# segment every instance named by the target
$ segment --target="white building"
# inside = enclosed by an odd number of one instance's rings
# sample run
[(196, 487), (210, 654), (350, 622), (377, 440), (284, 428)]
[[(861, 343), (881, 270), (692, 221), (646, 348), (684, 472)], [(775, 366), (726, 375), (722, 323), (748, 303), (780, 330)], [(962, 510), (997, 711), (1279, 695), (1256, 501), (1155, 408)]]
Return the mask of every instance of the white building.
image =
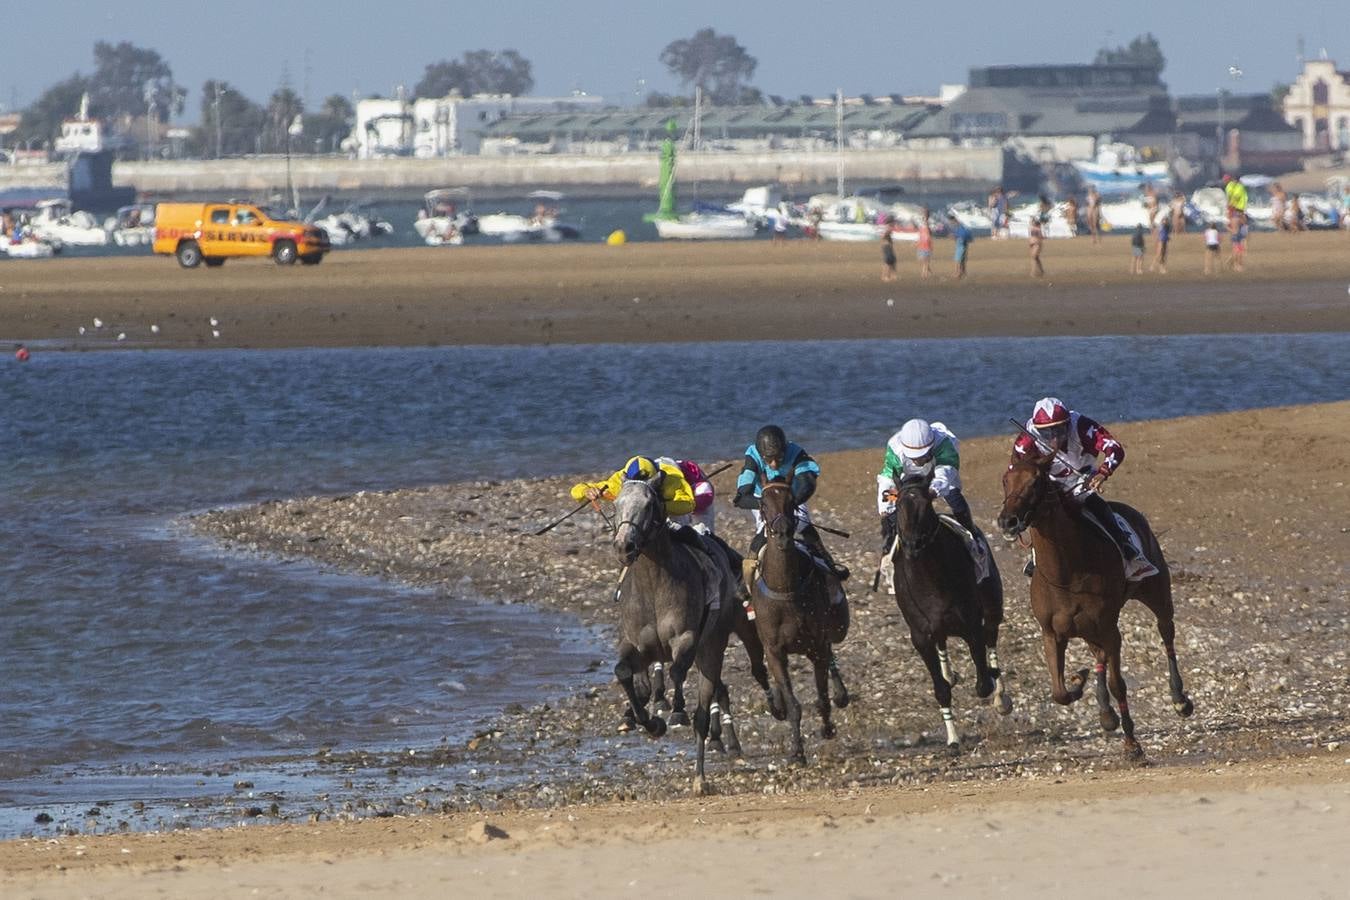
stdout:
[(483, 131), (506, 116), (573, 110), (595, 111), (603, 107), (603, 97), (582, 94), (560, 98), (478, 94), (467, 98), (452, 94), (442, 98), (360, 100), (356, 106), (356, 123), (353, 135), (358, 158), (374, 158), (388, 156), (412, 156), (427, 158), (480, 153)]
[(1326, 58), (1324, 53), (1322, 58), (1305, 62), (1303, 71), (1291, 87), (1284, 101), (1284, 116), (1287, 122), (1302, 132), (1304, 149), (1317, 151), (1350, 150), (1350, 72), (1338, 71), (1334, 62)]

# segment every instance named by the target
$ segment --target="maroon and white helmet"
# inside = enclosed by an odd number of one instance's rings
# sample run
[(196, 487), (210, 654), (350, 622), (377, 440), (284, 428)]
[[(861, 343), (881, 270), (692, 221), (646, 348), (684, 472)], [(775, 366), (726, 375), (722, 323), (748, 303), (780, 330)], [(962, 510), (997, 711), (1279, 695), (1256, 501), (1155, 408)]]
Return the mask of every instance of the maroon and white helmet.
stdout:
[(1059, 399), (1052, 397), (1044, 397), (1036, 403), (1032, 419), (1032, 428), (1038, 431), (1044, 428), (1059, 426), (1067, 423), (1069, 419), (1069, 411)]

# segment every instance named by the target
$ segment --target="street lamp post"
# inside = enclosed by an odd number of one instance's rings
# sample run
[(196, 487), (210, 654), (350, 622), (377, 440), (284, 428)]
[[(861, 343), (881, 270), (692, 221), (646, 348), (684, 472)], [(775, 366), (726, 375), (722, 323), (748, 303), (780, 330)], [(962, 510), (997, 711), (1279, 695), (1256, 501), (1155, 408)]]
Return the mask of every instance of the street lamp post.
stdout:
[(215, 155), (216, 159), (222, 158), (222, 132), (221, 109), (221, 99), (224, 92), (218, 80), (214, 85), (214, 98), (213, 105), (215, 121), (216, 141), (216, 151)]
[[(1223, 171), (1226, 155), (1226, 144), (1225, 109), (1224, 105), (1225, 95), (1229, 92), (1221, 86), (1218, 90), (1218, 124), (1216, 137), (1217, 141), (1217, 158), (1220, 171)], [(1228, 74), (1231, 82), (1235, 84), (1244, 75), (1242, 70), (1236, 63), (1228, 67)]]

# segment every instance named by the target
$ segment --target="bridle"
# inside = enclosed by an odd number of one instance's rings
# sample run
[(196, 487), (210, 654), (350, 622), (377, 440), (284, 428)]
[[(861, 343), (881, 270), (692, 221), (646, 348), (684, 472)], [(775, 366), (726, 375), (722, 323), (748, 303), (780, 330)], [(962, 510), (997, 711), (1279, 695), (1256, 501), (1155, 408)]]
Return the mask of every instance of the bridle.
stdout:
[[(1035, 471), (1035, 476), (1029, 481), (1012, 497), (1005, 496), (1005, 510), (1010, 502), (1023, 507), (1021, 514), (1014, 518), (1014, 528), (1006, 531), (1013, 537), (1018, 537), (1032, 525), (1040, 516), (1048, 489), (1048, 476), (1042, 468), (1028, 464), (1023, 465)], [(1034, 494), (1027, 501), (1022, 500), (1029, 493)]]
[[(897, 521), (897, 539), (910, 557), (916, 557), (926, 549), (936, 537), (941, 526), (935, 513), (931, 517), (931, 526), (924, 532), (911, 537), (903, 534), (901, 522)], [(914, 497), (926, 502), (927, 509), (932, 512), (931, 501), (927, 495), (930, 479), (920, 479), (902, 480), (900, 488), (903, 503), (903, 497)]]
[[(761, 490), (761, 497), (771, 491), (786, 491), (788, 502), (784, 504), (783, 511), (775, 514), (772, 518), (764, 518), (764, 529), (766, 536), (778, 539), (789, 538), (795, 534), (796, 528), (796, 518), (795, 511), (791, 502), (791, 490), (790, 481), (782, 482), (777, 481), (764, 484)], [(786, 523), (786, 530), (782, 527)]]
[(639, 509), (646, 513), (641, 521), (627, 517), (615, 522), (615, 535), (623, 525), (631, 525), (637, 533), (638, 545), (642, 546), (664, 518), (664, 500), (653, 484), (648, 480), (632, 479), (624, 483), (624, 487), (634, 484), (640, 485), (647, 493), (651, 502), (642, 504)]

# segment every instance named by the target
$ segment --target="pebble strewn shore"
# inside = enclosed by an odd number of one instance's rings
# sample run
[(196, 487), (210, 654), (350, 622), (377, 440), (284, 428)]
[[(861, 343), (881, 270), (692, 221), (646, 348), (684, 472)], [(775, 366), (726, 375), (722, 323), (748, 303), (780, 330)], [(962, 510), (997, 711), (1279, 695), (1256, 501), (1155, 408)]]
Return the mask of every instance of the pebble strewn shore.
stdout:
[[(1330, 472), (1345, 453), (1334, 435), (1348, 433), (1350, 404), (1129, 425), (1118, 431), (1129, 448), (1127, 467), (1111, 486), (1150, 515), (1172, 564), (1177, 607), (1179, 660), (1197, 713), (1181, 721), (1169, 706), (1165, 661), (1150, 613), (1131, 603), (1122, 617), (1130, 701), (1141, 739), (1152, 765), (1218, 767), (1233, 760), (1336, 751), (1350, 744), (1345, 716), (1350, 699), (1350, 595), (1345, 587), (1348, 493), (1342, 481), (1294, 490), (1284, 479), (1252, 477), (1267, 463), (1256, 452), (1274, 432), (1306, 448), (1305, 460)], [(1125, 766), (1117, 735), (1102, 737), (1091, 698), (1066, 709), (1051, 704), (1038, 632), (1027, 607), (1022, 550), (993, 540), (1008, 600), (999, 651), (1015, 707), (1007, 718), (973, 696), (969, 657), (952, 647), (959, 676), (954, 705), (964, 744), (960, 757), (949, 756), (926, 672), (914, 652), (893, 597), (866, 591), (877, 557), (870, 482), (875, 453), (823, 454), (824, 477), (814, 508), (818, 520), (852, 530), (854, 538), (831, 544), (856, 574), (849, 583), (855, 624), (838, 657), (855, 702), (836, 714), (839, 738), (821, 741), (812, 705), (803, 703), (809, 766), (785, 766), (787, 726), (770, 719), (737, 644), (728, 650), (729, 681), (747, 759), (737, 766), (715, 759), (709, 771), (718, 792), (780, 793), (806, 787), (848, 789), (876, 783), (923, 784), (939, 780), (1042, 779)], [(528, 481), (483, 481), (387, 492), (300, 499), (205, 513), (191, 519), (191, 528), (245, 552), (313, 558), (343, 569), (454, 591), (466, 581), (489, 599), (567, 610), (589, 624), (612, 625), (610, 593), (617, 570), (602, 521), (588, 510), (539, 538), (530, 533), (570, 508), (570, 477)], [(661, 741), (614, 732), (621, 707), (618, 690), (589, 689), (505, 711), (493, 728), (464, 744), (386, 759), (366, 750), (325, 753), (324, 765), (393, 766), (431, 778), (444, 763), (469, 761), (498, 776), (489, 787), (457, 785), (443, 808), (488, 808), (671, 796), (688, 791), (692, 770), (690, 731), (677, 731)], [(982, 522), (992, 518), (1006, 441), (990, 439), (962, 445), (968, 492)], [(738, 510), (720, 506), (719, 531), (740, 544), (750, 533)], [(1195, 446), (1202, 433), (1212, 448), (1205, 459), (1163, 452), (1164, 447)], [(810, 697), (809, 671), (797, 666), (798, 697)], [(1074, 669), (1091, 662), (1082, 645), (1069, 650)], [(716, 479), (725, 496), (734, 475)], [(418, 807), (412, 796), (396, 806)]]

